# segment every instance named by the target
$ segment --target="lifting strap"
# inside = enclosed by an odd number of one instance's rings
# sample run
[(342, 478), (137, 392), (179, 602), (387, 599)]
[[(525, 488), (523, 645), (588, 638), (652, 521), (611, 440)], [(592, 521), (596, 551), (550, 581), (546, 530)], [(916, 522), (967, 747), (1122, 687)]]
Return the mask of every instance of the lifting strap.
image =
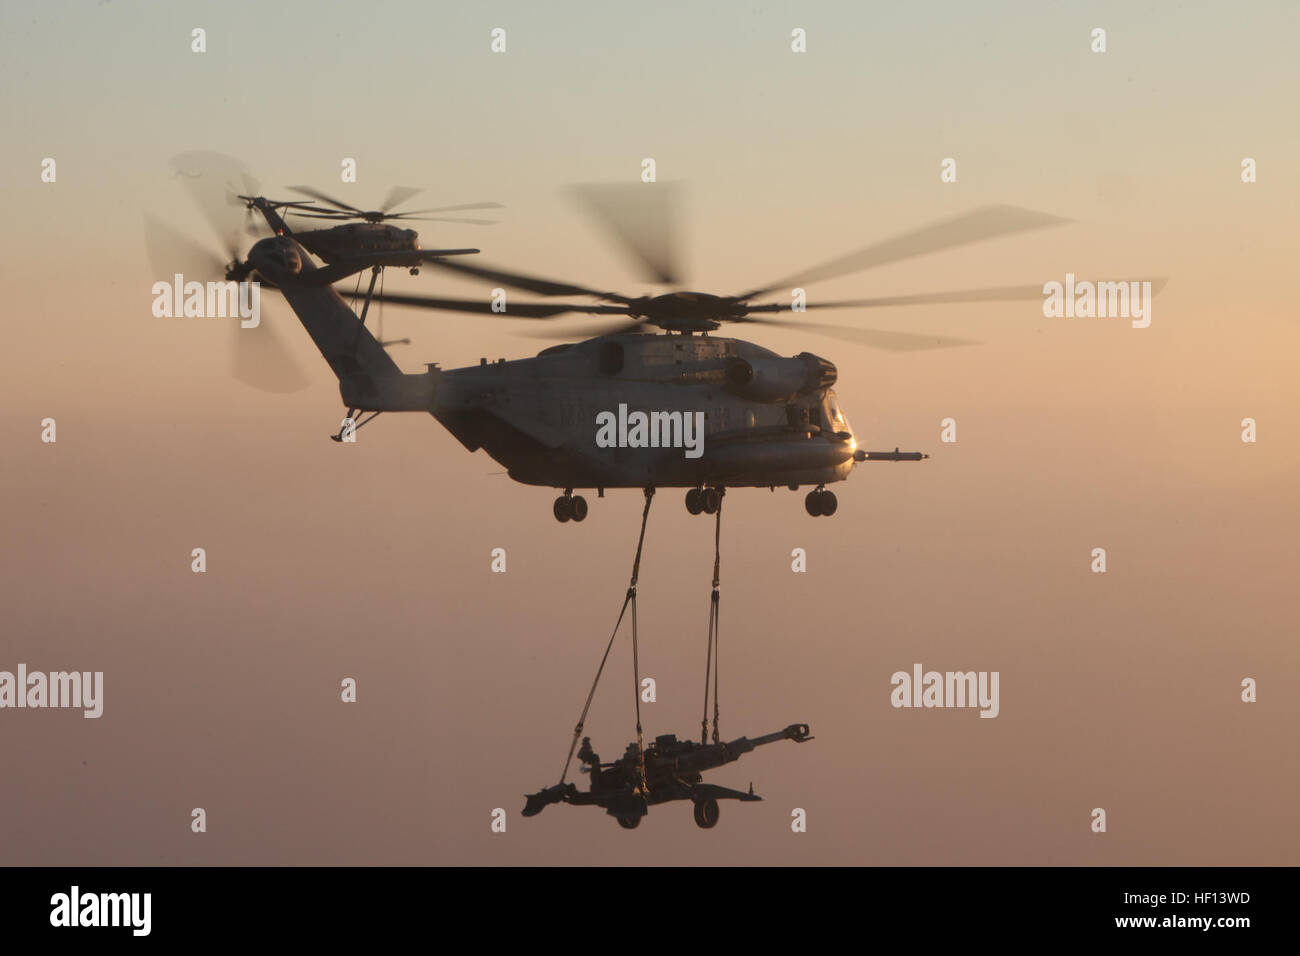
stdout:
[(720, 545), (720, 531), (724, 490), (719, 488), (719, 500), (715, 528), (715, 556), (710, 604), (703, 713), (701, 725), (701, 744), (708, 744), (708, 710), (710, 689), (709, 682), (711, 672), (713, 679), (713, 718), (712, 739), (715, 744), (720, 743), (719, 726), (719, 705), (718, 692), (720, 664), (718, 658), (720, 635), (719, 625)]
[[(352, 346), (353, 351), (355, 355), (361, 339), (361, 335), (365, 325), (367, 315), (373, 294), (377, 278), (381, 275), (383, 270), (383, 266), (373, 266), (371, 272), (371, 276), (366, 298), (359, 317), (359, 322)], [(358, 289), (361, 278), (358, 274)]]
[(630, 605), (632, 612), (633, 657), (635, 688), (637, 741), (640, 757), (641, 792), (646, 792), (643, 734), (639, 709), (640, 697), (636, 605), (637, 583), (649, 510), (654, 494), (654, 487), (645, 487), (645, 503), (631, 577), (625, 600), (602, 658), (575, 729), (559, 783), (564, 783), (576, 746), (584, 728), (585, 720), (611, 649), (625, 615)]

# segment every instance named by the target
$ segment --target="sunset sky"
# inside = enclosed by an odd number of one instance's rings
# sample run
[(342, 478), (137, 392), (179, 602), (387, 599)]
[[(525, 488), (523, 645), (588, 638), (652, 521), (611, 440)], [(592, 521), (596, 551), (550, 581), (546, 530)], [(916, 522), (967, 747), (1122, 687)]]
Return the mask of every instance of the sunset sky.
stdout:
[[(0, 158), (5, 176), (0, 285), (6, 312), (0, 669), (104, 671), (104, 713), (0, 709), (0, 861), (16, 864), (1300, 864), (1297, 533), (1300, 529), (1300, 331), (1294, 287), (1300, 188), (1296, 3), (602, 3), (148, 4), (7, 2), (0, 10)], [(609, 491), (581, 525), (554, 522), (551, 490), (514, 484), (484, 452), (469, 453), (427, 414), (386, 415), (341, 446), (338, 385), (283, 301), (267, 292), (263, 306), (311, 383), (287, 396), (256, 392), (230, 377), (231, 320), (153, 317), (146, 215), (218, 252), (219, 242), (168, 165), (188, 149), (238, 156), (273, 199), (304, 182), (370, 209), (396, 184), (424, 189), (411, 207), (494, 201), (497, 226), (417, 223), (424, 246), (477, 246), (488, 263), (637, 295), (658, 292), (565, 194), (569, 183), (638, 182), (644, 157), (684, 190), (686, 288), (731, 294), (936, 220), (1000, 202), (1041, 210), (1071, 222), (809, 286), (810, 301), (1088, 279), (1168, 279), (1146, 330), (1121, 319), (1045, 319), (1037, 301), (843, 311), (817, 321), (978, 340), (978, 347), (889, 353), (795, 329), (723, 328), (787, 356), (809, 350), (837, 364), (836, 392), (863, 446), (928, 451), (930, 461), (856, 468), (832, 518), (809, 518), (800, 494), (741, 489), (726, 497), (722, 565), (722, 734), (730, 739), (809, 722), (816, 741), (768, 746), (706, 779), (763, 795), (764, 803), (724, 803), (717, 829), (697, 830), (684, 803), (657, 807), (634, 833), (594, 809), (561, 806), (523, 820), (523, 795), (553, 782), (627, 585), (642, 499), (636, 491)], [(687, 515), (679, 489), (663, 489), (652, 509), (640, 584), (641, 669), (659, 688), (643, 712), (647, 734), (698, 732), (712, 557), (712, 519)], [(404, 371), (532, 355), (547, 345), (525, 321), (388, 308), (383, 322)], [(890, 674), (924, 668), (1000, 672), (1000, 715), (890, 707)], [(634, 737), (629, 644), (620, 640), (586, 728), (610, 760)], [(488, 284), (390, 269), (389, 290), (486, 297)], [(490, 573), (491, 549), (507, 549), (508, 573)], [(342, 158), (357, 159), (358, 183), (340, 183)], [(342, 678), (356, 678), (358, 702), (339, 701)], [(808, 573), (791, 573), (791, 549), (807, 550)], [(207, 833), (190, 832), (192, 808), (207, 810)], [(190, 572), (194, 547), (207, 549), (207, 573)], [(807, 53), (790, 52), (792, 29), (807, 30)], [(1090, 832), (1094, 807), (1106, 808), (1108, 832)], [(508, 811), (506, 834), (489, 831), (495, 807)], [(1089, 571), (1096, 547), (1107, 549), (1107, 574)], [(1258, 703), (1240, 701), (1245, 677), (1258, 681)], [(794, 807), (807, 810), (807, 833), (790, 832)], [(207, 53), (190, 52), (193, 28), (206, 29)], [(957, 160), (957, 183), (939, 181), (945, 157)], [(939, 441), (944, 418), (956, 419), (957, 443)], [(490, 52), (495, 27), (507, 30), (507, 53)], [(1094, 27), (1108, 31), (1105, 54), (1090, 51)], [(45, 417), (57, 420), (57, 443), (40, 442)], [(1258, 182), (1241, 182), (1243, 158), (1257, 161)], [(57, 182), (40, 181), (44, 158), (57, 160)], [(1258, 442), (1240, 440), (1245, 417), (1257, 421)], [(557, 322), (579, 341), (590, 321)]]

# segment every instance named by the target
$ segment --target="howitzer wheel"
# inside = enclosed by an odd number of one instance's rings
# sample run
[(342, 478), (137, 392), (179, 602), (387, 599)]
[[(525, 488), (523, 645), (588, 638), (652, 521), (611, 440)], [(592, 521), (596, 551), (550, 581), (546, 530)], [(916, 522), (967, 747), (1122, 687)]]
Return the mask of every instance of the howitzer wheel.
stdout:
[(717, 823), (720, 816), (720, 808), (716, 799), (710, 798), (694, 803), (694, 818), (697, 825), (701, 828), (713, 828)]
[(641, 816), (635, 816), (629, 817), (621, 816), (616, 818), (621, 827), (629, 830), (637, 828), (641, 820)]
[(703, 509), (703, 490), (699, 488), (693, 488), (686, 491), (685, 501), (686, 507), (689, 513), (693, 515), (699, 515)]

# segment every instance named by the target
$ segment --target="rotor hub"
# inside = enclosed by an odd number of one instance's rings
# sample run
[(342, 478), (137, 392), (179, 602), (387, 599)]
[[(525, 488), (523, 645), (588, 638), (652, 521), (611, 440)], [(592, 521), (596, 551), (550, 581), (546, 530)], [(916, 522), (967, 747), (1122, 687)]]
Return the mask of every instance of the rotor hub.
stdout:
[(712, 331), (721, 328), (721, 322), (743, 316), (746, 310), (743, 303), (733, 298), (697, 292), (679, 291), (651, 297), (644, 297), (629, 302), (629, 312), (667, 331), (686, 333)]

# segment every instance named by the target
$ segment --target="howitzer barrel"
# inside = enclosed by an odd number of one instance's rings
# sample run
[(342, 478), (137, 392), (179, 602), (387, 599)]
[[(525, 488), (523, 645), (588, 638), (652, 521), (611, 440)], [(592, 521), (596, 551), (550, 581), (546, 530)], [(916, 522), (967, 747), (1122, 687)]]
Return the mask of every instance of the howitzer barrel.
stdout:
[(802, 742), (810, 738), (809, 726), (805, 724), (792, 724), (782, 730), (750, 740), (743, 738), (727, 746), (733, 746), (743, 741), (750, 745), (750, 748), (786, 739)]
[(798, 742), (810, 739), (808, 724), (792, 724), (780, 731), (752, 739), (743, 737), (725, 743), (702, 745), (686, 745), (690, 748), (684, 752), (669, 754), (647, 760), (648, 771), (652, 776), (662, 771), (689, 772), (698, 773), (721, 766), (735, 760), (759, 746), (781, 740), (789, 739)]

